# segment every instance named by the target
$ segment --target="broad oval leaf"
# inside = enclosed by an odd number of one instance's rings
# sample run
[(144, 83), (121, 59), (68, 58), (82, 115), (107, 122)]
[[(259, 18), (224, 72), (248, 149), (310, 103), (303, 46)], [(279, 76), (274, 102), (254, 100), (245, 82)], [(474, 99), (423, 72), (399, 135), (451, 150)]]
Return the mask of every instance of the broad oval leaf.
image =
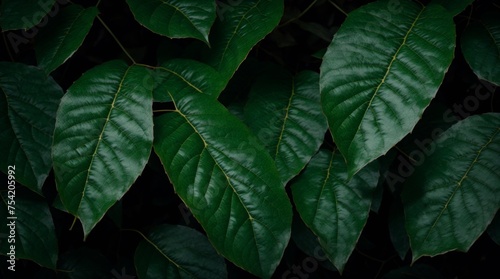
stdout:
[(95, 7), (85, 9), (78, 5), (71, 5), (61, 10), (57, 16), (50, 20), (48, 26), (42, 29), (37, 37), (36, 46), (35, 48), (39, 67), (43, 68), (47, 73), (51, 72), (62, 64), (73, 55), (83, 42), (93, 23), (94, 18), (98, 15), (98, 9)]
[(500, 207), (500, 164), (497, 157), (500, 152), (500, 114), (488, 113), (469, 117), (447, 129), (435, 143), (435, 151), (427, 157), (424, 164), (416, 168), (414, 173), (405, 183), (402, 195), (406, 220), (406, 228), (410, 238), (410, 243), (413, 254), (413, 262), (424, 255), (433, 256), (454, 250), (467, 251), (475, 241), (486, 229)]
[(163, 163), (164, 167), (178, 194), (205, 230), (209, 239), (213, 245), (224, 257), (246, 270), (260, 277), (269, 278), (279, 263), (289, 240), (291, 228), (291, 205), (283, 187), (277, 170), (271, 157), (243, 123), (234, 116), (215, 99), (205, 94), (185, 92), (184, 94), (171, 94), (177, 111), (155, 118), (155, 139), (154, 148)]
[(327, 117), (330, 129), (337, 146), (346, 159), (350, 177), (370, 162), (384, 154), (413, 129), (437, 91), (454, 56), (455, 30), (452, 16), (439, 5), (430, 5), (426, 7), (409, 0), (397, 1), (399, 5), (392, 5), (390, 0), (384, 0), (371, 3), (352, 12), (336, 34), (325, 55), (321, 68), (320, 82), (323, 110)]
[(475, 0), (432, 0), (432, 3), (435, 3), (441, 5), (454, 16), (457, 15), (466, 9)]
[(194, 60), (186, 59), (173, 59), (165, 62), (155, 69), (152, 77), (155, 85), (153, 91), (154, 100), (158, 102), (165, 102), (172, 101), (168, 92), (177, 92), (181, 93), (186, 91), (207, 94), (217, 98), (225, 85), (220, 77), (220, 75), (215, 69), (208, 65)]
[(184, 38), (189, 37), (201, 40), (208, 44), (208, 36), (212, 25), (215, 20), (216, 12), (215, 2), (203, 0), (126, 0), (136, 20), (147, 28), (156, 33), (173, 38)]
[(3, 31), (19, 29), (29, 29), (40, 23), (45, 16), (50, 12), (56, 0), (46, 0), (42, 1), (38, 0), (25, 0), (21, 1), (17, 0), (3, 0), (0, 4), (0, 26)]
[(99, 221), (110, 207), (124, 195), (142, 171), (149, 157), (153, 139), (152, 102), (152, 87), (144, 87), (142, 82), (149, 73), (147, 68), (134, 65), (129, 67), (122, 61), (112, 61), (91, 69), (71, 86), (63, 98), (58, 111), (52, 151), (57, 188), (62, 202), (68, 211), (80, 219), (86, 236)]
[(479, 21), (472, 21), (463, 32), (461, 39), (461, 43), (462, 51), (467, 62), (478, 77), (493, 83), (500, 87), (500, 18), (498, 13), (485, 14)]
[(223, 258), (218, 254), (204, 235), (197, 231), (188, 227), (169, 225), (165, 224), (153, 228), (144, 238), (139, 244), (136, 250), (134, 259), (138, 277), (146, 279), (151, 278), (167, 278), (171, 279), (180, 278), (193, 278), (220, 279), (227, 278), (226, 266)]
[(287, 72), (282, 70), (272, 74), (263, 76), (257, 80), (252, 88), (245, 107), (245, 120), (258, 139), (262, 141), (275, 162), (284, 185), (302, 170), (306, 164), (317, 151), (322, 143), (327, 127), (326, 119), (321, 110), (319, 86), (319, 74), (308, 71), (301, 72), (295, 78)]
[[(15, 258), (31, 260), (44, 267), (55, 269), (58, 257), (58, 247), (53, 219), (47, 204), (41, 197), (32, 193), (26, 193), (18, 189), (13, 192), (7, 191), (3, 192), (1, 196), (0, 215), (5, 224), (0, 227), (0, 235), (10, 236), (0, 240), (0, 249), (2, 254), (6, 255), (10, 260), (10, 254), (15, 253)], [(15, 243), (10, 237), (12, 229), (15, 229)], [(11, 245), (15, 248), (11, 252)]]
[(8, 165), (16, 165), (16, 180), (39, 194), (52, 166), (50, 153), (55, 124), (56, 112), (63, 94), (62, 89), (51, 77), (47, 77), (43, 71), (37, 68), (23, 64), (4, 62), (0, 62), (0, 91), (4, 94), (0, 95), (0, 151), (4, 157), (0, 162), (0, 169), (7, 174)]
[(213, 26), (210, 38), (211, 45), (210, 49), (205, 55), (205, 61), (221, 73), (223, 80), (227, 83), (255, 45), (274, 29), (279, 22), (283, 14), (284, 5), (282, 0), (247, 0), (243, 1), (217, 1), (218, 7), (217, 11), (218, 19)]
[(304, 171), (293, 183), (291, 187), (295, 206), (305, 224), (318, 236), (319, 242), (328, 257), (339, 271), (342, 272), (347, 261), (355, 247), (369, 214), (374, 190), (377, 186), (379, 174), (377, 164), (373, 163), (369, 165), (348, 181), (347, 167), (341, 154), (322, 149), (312, 159)]

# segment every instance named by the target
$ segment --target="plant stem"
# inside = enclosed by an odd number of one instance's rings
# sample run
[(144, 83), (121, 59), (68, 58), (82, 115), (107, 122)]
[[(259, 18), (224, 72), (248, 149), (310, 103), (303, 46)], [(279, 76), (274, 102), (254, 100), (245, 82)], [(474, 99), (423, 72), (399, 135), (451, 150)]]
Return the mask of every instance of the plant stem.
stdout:
[(291, 19), (282, 24), (279, 25), (278, 28), (281, 27), (285, 26), (294, 21), (300, 18), (312, 8), (317, 1), (318, 0), (314, 0), (306, 9), (301, 12), (298, 16)]
[(111, 30), (106, 24), (100, 17), (98, 14), (97, 17), (98, 19), (104, 27), (110, 34), (117, 43), (122, 50), (128, 57), (132, 62), (134, 64), (136, 64), (135, 60), (133, 58), (127, 51), (118, 39)]
[(347, 17), (348, 15), (343, 9), (334, 2), (331, 0), (329, 0), (329, 4), (330, 3), (341, 12)]

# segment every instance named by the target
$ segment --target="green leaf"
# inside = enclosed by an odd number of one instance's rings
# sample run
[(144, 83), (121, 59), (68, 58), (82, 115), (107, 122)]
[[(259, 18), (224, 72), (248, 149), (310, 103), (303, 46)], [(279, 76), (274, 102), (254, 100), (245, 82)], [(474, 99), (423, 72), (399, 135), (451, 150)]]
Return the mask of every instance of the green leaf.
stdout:
[(442, 6), (453, 15), (455, 16), (459, 14), (467, 8), (474, 0), (432, 0), (432, 3), (438, 4)]
[(214, 23), (210, 37), (211, 47), (205, 56), (205, 61), (221, 73), (222, 77), (226, 84), (230, 79), (253, 47), (269, 33), (270, 33), (279, 22), (283, 14), (283, 0), (247, 0), (243, 1), (217, 1), (218, 5), (218, 12), (219, 20)]
[(461, 45), (463, 54), (467, 62), (477, 76), (481, 79), (486, 80), (500, 87), (500, 18), (498, 13), (485, 14), (479, 21), (472, 21), (463, 32), (461, 39)]
[[(1, 194), (2, 200), (0, 207), (0, 217), (5, 223), (0, 228), (0, 233), (9, 237), (4, 241), (0, 241), (0, 245), (1, 253), (5, 255), (10, 259), (10, 254), (15, 253), (14, 257), (20, 259), (29, 259), (44, 267), (55, 269), (58, 256), (58, 247), (53, 220), (47, 204), (42, 198), (32, 193), (21, 192), (19, 188), (12, 191), (6, 191)], [(15, 238), (11, 238), (13, 235), (13, 229), (15, 232)]]
[(435, 151), (426, 158), (426, 163), (416, 168), (412, 176), (408, 178), (403, 190), (402, 197), (405, 210), (406, 228), (410, 238), (410, 243), (413, 254), (413, 262), (424, 255), (433, 256), (454, 250), (467, 251), (475, 241), (486, 229), (500, 207), (500, 165), (497, 157), (500, 152), (500, 114), (488, 113), (482, 115), (472, 116), (454, 125), (446, 131), (437, 139)]
[(177, 112), (165, 114), (155, 119), (155, 140), (154, 147), (164, 166), (166, 171), (178, 194), (205, 230), (209, 239), (218, 252), (237, 265), (260, 277), (269, 278), (279, 263), (289, 240), (291, 228), (291, 206), (283, 187), (273, 160), (244, 124), (234, 116), (215, 99), (205, 94), (186, 92), (182, 94), (171, 93)]
[(388, 222), (390, 238), (393, 245), (401, 260), (405, 259), (410, 247), (409, 239), (405, 227), (405, 223), (404, 208), (401, 200), (398, 195), (398, 198), (395, 198), (392, 203), (389, 210), (389, 218)]
[(164, 224), (153, 228), (144, 239), (139, 244), (135, 253), (135, 264), (139, 278), (205, 278), (207, 279), (212, 278), (217, 279), (227, 278), (227, 273), (224, 259), (218, 254), (204, 235), (197, 231), (188, 227), (168, 225)]
[(98, 9), (95, 7), (85, 9), (78, 5), (70, 5), (62, 10), (56, 17), (50, 20), (48, 26), (42, 29), (37, 37), (36, 46), (35, 48), (39, 67), (43, 68), (47, 73), (51, 72), (62, 64), (73, 55), (83, 42), (93, 23), (94, 18), (98, 15)]
[(153, 139), (152, 102), (152, 88), (145, 87), (142, 82), (149, 73), (147, 68), (139, 66), (127, 66), (123, 61), (112, 61), (91, 69), (71, 86), (62, 100), (57, 116), (53, 148), (54, 169), (57, 187), (61, 200), (66, 209), (81, 220), (85, 237), (89, 233), (112, 205), (124, 195), (142, 171), (149, 157)]
[(126, 0), (136, 20), (147, 28), (156, 33), (173, 38), (195, 38), (203, 41), (208, 44), (208, 36), (212, 25), (215, 20), (216, 12), (215, 1), (196, 0)]
[(347, 162), (350, 177), (370, 162), (384, 154), (413, 129), (437, 91), (454, 56), (455, 28), (452, 17), (439, 5), (424, 6), (409, 0), (397, 1), (399, 5), (394, 6), (391, 0), (384, 0), (371, 3), (352, 12), (336, 34), (325, 55), (321, 67), (320, 86), (322, 94), (322, 103), (334, 141)]
[(90, 279), (88, 278), (106, 279), (111, 278), (112, 272), (112, 268), (107, 259), (103, 255), (96, 251), (83, 246), (79, 248), (70, 250), (61, 256), (58, 265), (58, 278), (77, 279)]
[(45, 73), (37, 68), (23, 64), (4, 62), (0, 62), (0, 91), (4, 94), (0, 95), (0, 151), (3, 155), (3, 160), (0, 160), (0, 168), (5, 174), (9, 165), (16, 166), (16, 180), (39, 194), (52, 166), (50, 153), (55, 124), (56, 112), (63, 93), (61, 88), (51, 77), (47, 77)]
[(245, 117), (247, 124), (263, 143), (275, 162), (284, 185), (302, 170), (319, 148), (322, 143), (327, 127), (326, 120), (321, 110), (319, 87), (319, 74), (308, 71), (301, 72), (295, 78), (287, 72), (282, 70), (272, 74), (260, 77), (254, 84), (245, 107)]
[(171, 101), (169, 94), (169, 92), (177, 92), (181, 94), (185, 94), (182, 92), (191, 92), (207, 94), (217, 98), (225, 85), (220, 77), (220, 74), (210, 66), (194, 60), (184, 59), (173, 59), (164, 63), (159, 67), (156, 68), (153, 77), (155, 85), (153, 92), (154, 100), (158, 102), (166, 102)]
[(56, 0), (46, 0), (42, 1), (38, 0), (26, 0), (22, 1), (16, 0), (3, 0), (0, 4), (0, 26), (3, 31), (19, 29), (29, 29), (40, 23), (45, 16), (50, 12)]
[(376, 188), (379, 176), (377, 164), (370, 164), (348, 182), (347, 167), (341, 155), (337, 152), (333, 152), (321, 149), (312, 159), (304, 171), (293, 183), (291, 187), (293, 198), (296, 208), (305, 224), (318, 236), (321, 245), (329, 258), (341, 273), (356, 244), (368, 217), (374, 189)]

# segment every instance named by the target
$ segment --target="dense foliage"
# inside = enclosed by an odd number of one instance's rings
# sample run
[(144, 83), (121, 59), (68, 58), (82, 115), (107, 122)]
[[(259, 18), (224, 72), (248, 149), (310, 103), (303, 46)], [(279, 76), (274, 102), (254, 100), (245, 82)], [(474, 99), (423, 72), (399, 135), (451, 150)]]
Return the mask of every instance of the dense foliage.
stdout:
[(4, 0), (0, 2), (0, 25), (3, 41), (0, 53), (0, 140), (2, 180), (0, 211), (0, 248), (3, 278), (379, 278), (481, 278), (497, 271), (500, 255), (500, 107), (497, 87), (500, 83), (500, 4), (494, 1), (332, 0), (299, 1), (295, 0), (128, 0), (124, 1)]

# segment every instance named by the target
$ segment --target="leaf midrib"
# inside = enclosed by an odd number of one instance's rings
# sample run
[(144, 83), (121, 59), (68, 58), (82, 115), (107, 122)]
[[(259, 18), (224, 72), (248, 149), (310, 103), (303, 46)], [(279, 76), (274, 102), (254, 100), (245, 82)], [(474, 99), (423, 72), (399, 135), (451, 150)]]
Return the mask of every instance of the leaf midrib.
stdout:
[[(363, 120), (370, 109), (371, 105), (378, 93), (381, 87), (385, 82), (385, 81), (389, 74), (393, 64), (402, 48), (402, 47), (406, 45), (406, 42), (408, 37), (412, 31), (415, 26), (415, 25), (420, 18), (421, 14), (425, 11), (425, 5), (424, 7), (423, 5), (421, 10), (417, 15), (415, 19), (407, 32), (404, 37), (402, 42), (399, 47), (396, 51), (391, 60), (383, 77), (381, 81), (376, 88), (371, 98), (368, 102), (367, 108), (365, 110), (362, 117), (361, 116), (361, 120)], [(363, 122), (364, 121), (360, 121), (353, 138), (351, 141), (347, 150), (350, 150), (354, 142), (354, 138), (358, 135), (360, 129)]]
[(441, 218), (444, 213), (447, 209), (449, 204), (454, 197), (457, 192), (462, 188), (462, 184), (467, 177), (468, 173), (470, 172), (472, 168), (478, 161), (478, 159), (484, 149), (490, 144), (500, 131), (500, 128), (497, 128), (497, 131), (493, 133), (493, 135), (489, 138), (488, 142), (483, 145), (477, 153), (473, 161), (472, 161), (462, 177), (461, 177), (459, 181), (456, 182), (457, 185), (456, 185), (454, 190), (446, 202), (443, 208), (438, 215), (430, 228), (427, 233), (425, 237), (422, 241), (422, 244), (426, 242), (429, 237), (431, 233), (437, 225), (438, 222)]
[(121, 90), (125, 79), (132, 66), (129, 66), (121, 79), (119, 85), (112, 102), (107, 117), (100, 134), (95, 148), (87, 170), (87, 174), (84, 185), (83, 186), (82, 195), (80, 201), (75, 212), (78, 216), (78, 212), (84, 199), (89, 180), (91, 171), (94, 161), (96, 155), (100, 145), (103, 140), (103, 135), (110, 120), (111, 113), (113, 112), (115, 103), (119, 94)]

